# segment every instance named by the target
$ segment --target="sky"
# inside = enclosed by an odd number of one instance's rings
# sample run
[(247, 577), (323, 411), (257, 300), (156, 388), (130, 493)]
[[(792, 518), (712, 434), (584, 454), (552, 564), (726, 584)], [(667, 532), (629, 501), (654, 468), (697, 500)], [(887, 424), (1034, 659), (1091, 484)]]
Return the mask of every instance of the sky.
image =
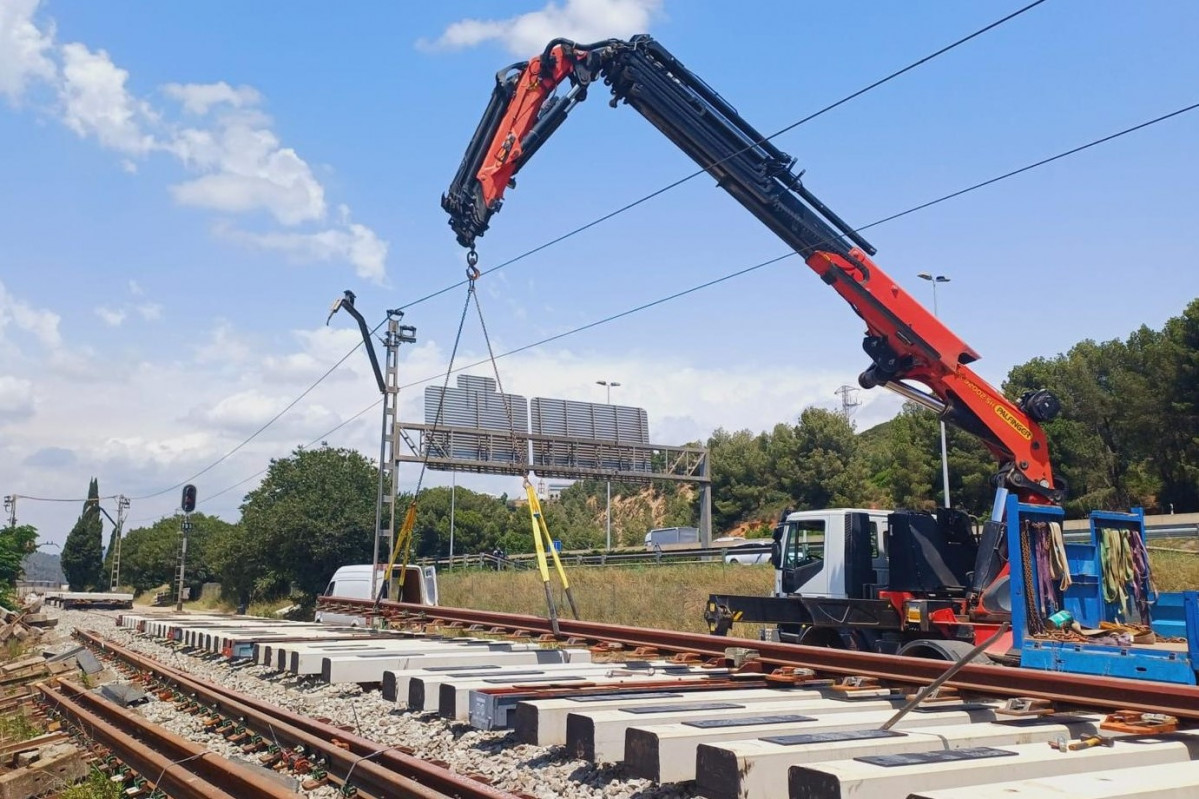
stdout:
[[(650, 32), (762, 131), (775, 131), (1021, 7), (1021, 2), (824, 3), (763, 0), (735, 13), (727, 3), (645, 0), (421, 3), (289, 3), (0, 0), (0, 494), (18, 494), (18, 522), (37, 525), (49, 552), (66, 538), (93, 475), (104, 495), (127, 495), (132, 527), (175, 512), (181, 483), (196, 475), (201, 510), (232, 520), (263, 469), (367, 408), (379, 396), (364, 352), (355, 353), (265, 431), (217, 463), (306, 390), (361, 339), (348, 315), (325, 320), (331, 303), (349, 288), (371, 326), (399, 306), (418, 334), (399, 354), (401, 419), (421, 422), (423, 387), (443, 381), (465, 295), (460, 287), (418, 304), (412, 302), (463, 279), (465, 260), (439, 206), (501, 68), (532, 56), (556, 35), (585, 41)], [(941, 319), (983, 356), (974, 368), (997, 386), (1018, 363), (1063, 352), (1079, 340), (1123, 338), (1139, 326), (1159, 327), (1199, 294), (1196, 237), (1199, 110), (868, 231), (879, 265), (931, 307), (931, 287), (917, 272), (946, 275), (936, 300)], [(774, 140), (806, 170), (805, 185), (854, 226), (867, 223), (1197, 102), (1199, 6), (1192, 3), (1048, 0), (1013, 20)], [(860, 320), (795, 257), (742, 277), (498, 361), (504, 389), (522, 395), (605, 401), (598, 379), (619, 382), (611, 402), (646, 408), (653, 440), (672, 445), (705, 438), (716, 428), (766, 430), (811, 406), (839, 408), (835, 391), (866, 367)], [(704, 175), (483, 278), (477, 290), (496, 352), (506, 352), (783, 254), (787, 248)], [(695, 171), (693, 163), (629, 108), (610, 109), (599, 88), (525, 168), (478, 248), (483, 269), (505, 262)], [(376, 457), (380, 417), (371, 409), (323, 440)], [(854, 421), (863, 430), (894, 415), (899, 401), (879, 390), (860, 393)], [(478, 321), (467, 318), (456, 365), (487, 357)], [(515, 494), (516, 478), (463, 479), (458, 484)], [(411, 490), (416, 475), (404, 468), (400, 488)]]

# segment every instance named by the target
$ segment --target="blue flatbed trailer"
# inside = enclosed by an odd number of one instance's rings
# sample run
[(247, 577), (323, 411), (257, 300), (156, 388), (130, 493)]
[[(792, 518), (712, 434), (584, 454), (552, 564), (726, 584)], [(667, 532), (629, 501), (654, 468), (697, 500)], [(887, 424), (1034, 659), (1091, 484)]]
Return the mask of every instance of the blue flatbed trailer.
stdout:
[(1139, 619), (1126, 603), (1108, 601), (1104, 594), (1102, 529), (1109, 528), (1132, 531), (1144, 541), (1144, 512), (1138, 507), (1129, 513), (1095, 512), (1090, 513), (1090, 541), (1064, 544), (1072, 583), (1060, 593), (1061, 607), (1085, 630), (1099, 629), (1102, 622), (1147, 623), (1158, 636), (1186, 642), (1124, 645), (1034, 637), (1027, 613), (1030, 590), (1035, 594), (1040, 566), (1034, 554), (1023, 551), (1026, 541), (1020, 532), (1023, 522), (1064, 522), (1063, 508), (1020, 503), (1014, 495), (1007, 498), (1005, 511), (1009, 564), (1029, 564), (1032, 586), (1028, 585), (1024, 568), (1011, 569), (1012, 646), (1019, 650), (1020, 667), (1063, 672), (1195, 685), (1199, 683), (1199, 591), (1156, 594), (1147, 573), (1136, 578), (1150, 609), (1150, 619)]

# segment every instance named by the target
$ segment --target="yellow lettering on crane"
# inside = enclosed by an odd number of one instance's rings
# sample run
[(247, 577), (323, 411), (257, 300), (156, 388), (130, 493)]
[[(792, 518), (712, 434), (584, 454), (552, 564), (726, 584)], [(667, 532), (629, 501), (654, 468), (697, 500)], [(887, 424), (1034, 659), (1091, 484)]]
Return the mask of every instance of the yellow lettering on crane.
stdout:
[(1032, 436), (1031, 430), (1018, 419), (1012, 413), (1002, 406), (997, 404), (995, 407), (995, 413), (1017, 432), (1020, 436), (1026, 440), (1030, 440)]

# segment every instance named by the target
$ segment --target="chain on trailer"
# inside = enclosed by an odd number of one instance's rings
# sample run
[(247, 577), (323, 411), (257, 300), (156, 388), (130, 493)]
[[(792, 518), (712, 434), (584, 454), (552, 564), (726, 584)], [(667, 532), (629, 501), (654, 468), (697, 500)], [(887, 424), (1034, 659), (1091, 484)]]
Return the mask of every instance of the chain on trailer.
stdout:
[(529, 468), (527, 444), (522, 443), (517, 434), (510, 401), (506, 400), (502, 380), (479, 299), (474, 289), (475, 282), (481, 274), (477, 267), (477, 254), (472, 246), (468, 256), (468, 277), (470, 285), (467, 296), (473, 296), (477, 313), (495, 378), (508, 422), (513, 456), (524, 473), (523, 486), (526, 492), (537, 564), (545, 593), (548, 617), (555, 635), (559, 635), (557, 605), (554, 599), (546, 553), (550, 555), (573, 616), (578, 621), (579, 615), (567, 575), (548, 529), (543, 511), (534, 486), (528, 478)]

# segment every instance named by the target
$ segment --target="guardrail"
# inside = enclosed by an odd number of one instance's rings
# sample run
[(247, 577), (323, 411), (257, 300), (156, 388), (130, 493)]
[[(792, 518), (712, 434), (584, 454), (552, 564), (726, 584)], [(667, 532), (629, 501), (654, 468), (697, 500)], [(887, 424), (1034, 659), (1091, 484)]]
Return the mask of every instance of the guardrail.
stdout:
[[(768, 553), (771, 549), (769, 539), (762, 539), (762, 546), (741, 545), (733, 547), (663, 549), (659, 547), (649, 551), (628, 550), (573, 552), (560, 552), (559, 557), (565, 566), (626, 566), (644, 564), (678, 564), (723, 562), (725, 554), (731, 551), (746, 554)], [(524, 553), (500, 557), (489, 553), (482, 553), (448, 558), (423, 558), (416, 561), (422, 565), (434, 565), (439, 569), (467, 567), (472, 568), (506, 569), (519, 570), (536, 568), (535, 553)]]
[[(754, 546), (747, 543), (724, 547), (692, 548), (687, 547), (664, 549), (657, 547), (653, 550), (571, 551), (558, 553), (564, 565), (601, 567), (652, 564), (677, 564), (723, 562), (725, 554), (734, 550), (741, 554), (769, 553), (771, 547), (769, 539), (749, 539), (762, 541), (761, 546)], [(519, 570), (536, 568), (535, 554), (527, 553), (499, 556), (489, 552), (444, 558), (421, 558), (416, 562), (422, 565), (435, 565), (438, 569), (457, 568), (481, 568), (503, 570)], [(1186, 538), (1199, 539), (1199, 523), (1177, 524), (1146, 524), (1146, 540)], [(1069, 529), (1064, 532), (1067, 541), (1079, 541), (1089, 539), (1089, 529)]]

